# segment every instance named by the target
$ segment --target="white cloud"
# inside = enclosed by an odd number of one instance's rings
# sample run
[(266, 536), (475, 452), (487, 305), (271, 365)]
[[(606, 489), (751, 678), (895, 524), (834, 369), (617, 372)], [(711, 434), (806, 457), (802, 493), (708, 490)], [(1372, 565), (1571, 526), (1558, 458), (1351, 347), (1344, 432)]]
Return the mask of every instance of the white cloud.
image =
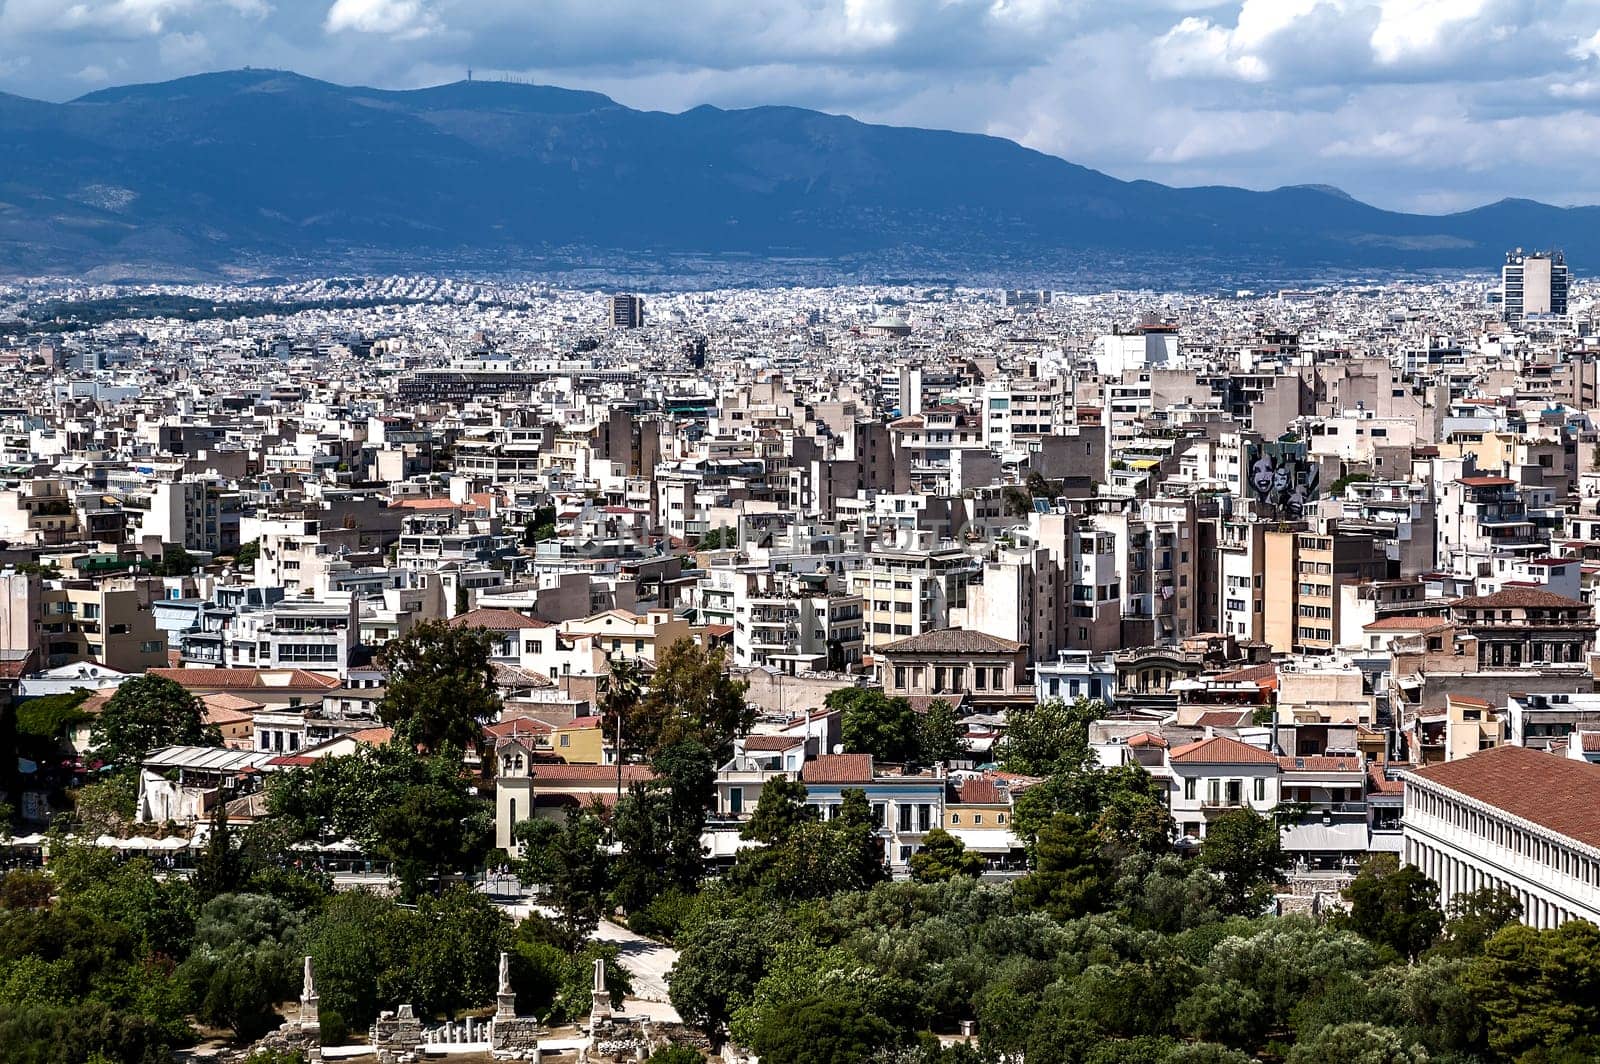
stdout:
[(387, 36), (400, 40), (412, 40), (432, 33), (438, 29), (437, 16), (420, 0), (335, 0), (326, 15), (325, 25), (329, 33), (348, 31)]

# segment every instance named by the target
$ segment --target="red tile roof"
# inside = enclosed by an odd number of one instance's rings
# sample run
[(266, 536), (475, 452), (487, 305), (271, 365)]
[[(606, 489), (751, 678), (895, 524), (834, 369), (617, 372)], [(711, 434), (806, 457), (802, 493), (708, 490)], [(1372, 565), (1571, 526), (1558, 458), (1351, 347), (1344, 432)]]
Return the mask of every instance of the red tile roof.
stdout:
[(804, 744), (805, 740), (804, 736), (760, 735), (752, 735), (745, 738), (743, 742), (743, 748), (747, 751), (781, 752), (796, 748)]
[(1429, 631), (1441, 627), (1448, 627), (1450, 622), (1437, 616), (1411, 616), (1391, 616), (1378, 619), (1363, 626), (1364, 630), (1373, 631)]
[(996, 780), (987, 778), (971, 778), (963, 781), (954, 788), (959, 804), (978, 805), (986, 805), (1009, 804), (1008, 792), (999, 785)]
[(148, 674), (167, 678), (189, 689), (252, 689), (274, 691), (281, 690), (286, 691), (309, 690), (324, 691), (338, 688), (341, 684), (337, 677), (298, 669), (290, 670), (289, 682), (281, 684), (264, 682), (264, 672), (279, 672), (283, 670), (263, 670), (240, 668), (171, 668), (157, 667), (148, 670)]
[(1562, 608), (1589, 612), (1590, 608), (1587, 603), (1551, 592), (1534, 588), (1510, 588), (1483, 596), (1470, 596), (1455, 600), (1451, 605), (1455, 608), (1494, 609), (1539, 608)]
[(1585, 761), (1508, 744), (1482, 751), (1463, 758), (1415, 770), (1407, 776), (1444, 788), (1499, 809), (1508, 814), (1593, 847), (1600, 848), (1600, 820), (1594, 813), (1600, 806), (1600, 767)]
[(1512, 486), (1515, 482), (1509, 478), (1501, 476), (1483, 475), (1485, 476), (1471, 476), (1458, 478), (1458, 483), (1470, 487), (1497, 487)]
[(1280, 768), (1287, 772), (1301, 771), (1320, 772), (1359, 772), (1361, 768), (1360, 758), (1323, 755), (1298, 757), (1286, 756), (1277, 759)]
[(865, 783), (871, 781), (873, 774), (873, 757), (869, 754), (850, 753), (826, 755), (806, 763), (802, 769), (802, 780), (807, 783)]
[(1220, 673), (1208, 678), (1215, 681), (1224, 682), (1243, 682), (1269, 680), (1276, 678), (1277, 674), (1277, 666), (1271, 663), (1248, 666)]
[(892, 642), (878, 648), (881, 654), (910, 653), (960, 654), (981, 654), (994, 653), (1013, 654), (1023, 649), (1023, 644), (977, 631), (965, 629), (948, 628), (929, 631)]
[(1216, 736), (1177, 748), (1169, 753), (1169, 760), (1174, 762), (1202, 764), (1277, 764), (1276, 756), (1264, 750), (1228, 737)]
[(548, 622), (540, 621), (509, 609), (489, 608), (478, 608), (459, 615), (451, 619), (449, 623), (459, 627), (479, 627), (494, 631), (503, 631), (529, 629), (540, 629), (552, 627)]
[(1248, 725), (1253, 713), (1249, 710), (1214, 710), (1202, 713), (1196, 720), (1196, 725), (1202, 727), (1226, 727), (1235, 728)]
[[(530, 775), (536, 782), (550, 784), (605, 783), (615, 783), (618, 777), (618, 766), (556, 763), (538, 763), (531, 768)], [(621, 775), (624, 786), (633, 782), (649, 782), (657, 777), (647, 765), (621, 765)]]

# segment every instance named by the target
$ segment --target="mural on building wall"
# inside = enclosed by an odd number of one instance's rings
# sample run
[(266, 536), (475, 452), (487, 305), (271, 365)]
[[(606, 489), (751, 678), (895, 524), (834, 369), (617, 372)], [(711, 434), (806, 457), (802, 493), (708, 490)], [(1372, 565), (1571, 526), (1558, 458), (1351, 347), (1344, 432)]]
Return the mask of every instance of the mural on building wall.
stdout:
[(1250, 445), (1247, 452), (1248, 486), (1250, 497), (1276, 517), (1297, 521), (1320, 494), (1320, 466), (1309, 457), (1306, 443), (1299, 441), (1278, 440)]

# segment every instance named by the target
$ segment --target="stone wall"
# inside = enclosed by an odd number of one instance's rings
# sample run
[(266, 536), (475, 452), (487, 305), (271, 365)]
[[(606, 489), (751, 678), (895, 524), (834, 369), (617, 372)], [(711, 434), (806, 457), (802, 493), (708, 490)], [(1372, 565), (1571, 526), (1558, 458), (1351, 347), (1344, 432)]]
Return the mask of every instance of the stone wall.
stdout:
[(496, 1017), (492, 1023), (490, 1040), (493, 1053), (497, 1059), (520, 1059), (537, 1060), (540, 1028), (536, 1019), (531, 1017), (520, 1017), (512, 1018)]

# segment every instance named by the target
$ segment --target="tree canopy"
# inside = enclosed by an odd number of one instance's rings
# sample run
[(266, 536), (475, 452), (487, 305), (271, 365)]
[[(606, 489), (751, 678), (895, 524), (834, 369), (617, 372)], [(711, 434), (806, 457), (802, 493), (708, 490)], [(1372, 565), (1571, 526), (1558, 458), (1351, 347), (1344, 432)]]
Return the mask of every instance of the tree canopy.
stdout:
[(106, 763), (119, 766), (137, 766), (148, 753), (173, 745), (221, 746), (221, 736), (216, 726), (206, 724), (203, 708), (180, 684), (161, 676), (145, 675), (124, 680), (91, 725), (91, 741), (96, 755)]
[(379, 717), (393, 729), (396, 741), (430, 750), (452, 747), (460, 751), (483, 744), (483, 724), (496, 718), (501, 709), (492, 659), (494, 636), (484, 629), (461, 626), (445, 621), (426, 621), (413, 625), (403, 636), (388, 643), (379, 654), (379, 662), (388, 674), (385, 694), (379, 706)]

